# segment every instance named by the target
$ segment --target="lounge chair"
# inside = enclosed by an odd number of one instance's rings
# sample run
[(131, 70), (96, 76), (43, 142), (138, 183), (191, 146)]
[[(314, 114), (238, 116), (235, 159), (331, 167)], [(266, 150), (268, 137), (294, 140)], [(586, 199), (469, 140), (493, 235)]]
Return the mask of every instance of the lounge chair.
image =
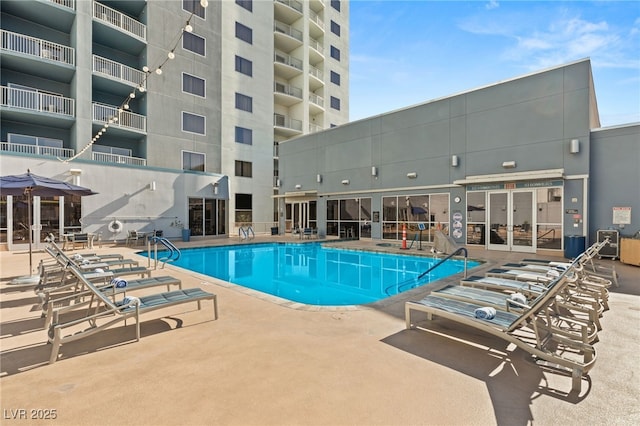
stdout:
[[(590, 344), (566, 337), (547, 322), (544, 314), (554, 300), (556, 293), (567, 283), (568, 277), (564, 275), (565, 279), (556, 281), (554, 288), (537, 298), (532, 305), (521, 313), (497, 310), (494, 319), (480, 319), (476, 317), (476, 311), (485, 307), (485, 304), (465, 302), (431, 294), (419, 301), (406, 302), (405, 307), (406, 329), (416, 328), (411, 317), (412, 310), (426, 313), (429, 320), (436, 316), (448, 319), (480, 330), (514, 344), (540, 360), (544, 363), (570, 370), (572, 377), (572, 389), (579, 392), (581, 388), (581, 378), (588, 373), (595, 363), (596, 359), (596, 352), (594, 347)], [(532, 336), (534, 340), (525, 339), (520, 335), (527, 330)], [(567, 356), (568, 351), (572, 353), (574, 357)]]
[[(565, 337), (572, 338), (585, 343), (592, 343), (597, 341), (597, 332), (601, 329), (598, 314), (591, 309), (578, 305), (566, 303), (558, 297), (549, 305), (549, 309), (541, 313), (546, 316), (547, 324), (553, 326), (556, 331)], [(524, 303), (512, 297), (512, 294), (495, 291), (456, 285), (450, 285), (434, 291), (431, 294), (460, 301), (494, 307), (494, 309), (521, 314), (530, 309), (531, 304), (535, 304), (536, 297), (526, 298)], [(537, 296), (542, 297), (542, 293)]]
[[(198, 288), (192, 288), (122, 300), (116, 303), (106, 294), (85, 278), (82, 273), (77, 267), (72, 265), (70, 269), (88, 290), (92, 292), (89, 300), (70, 307), (57, 308), (52, 311), (52, 323), (49, 327), (48, 334), (48, 340), (52, 345), (49, 363), (54, 363), (58, 358), (60, 347), (64, 344), (84, 338), (100, 332), (116, 324), (131, 318), (136, 320), (136, 341), (140, 341), (140, 314), (190, 302), (196, 302), (199, 310), (201, 307), (201, 302), (205, 300), (212, 300), (214, 309), (214, 320), (218, 318), (217, 303), (217, 296)], [(65, 320), (64, 314), (71, 310), (77, 311), (82, 307), (84, 314), (81, 318)], [(88, 328), (78, 330), (84, 323), (88, 324)]]
[[(69, 307), (82, 302), (93, 294), (92, 290), (83, 286), (83, 281), (76, 279), (74, 282), (68, 283), (64, 289), (59, 288), (57, 293), (39, 293), (38, 295), (41, 299), (42, 308), (45, 319), (43, 327), (45, 330), (51, 325), (53, 312), (56, 307), (69, 306)], [(161, 286), (166, 286), (168, 292), (171, 290), (171, 286), (177, 286), (182, 290), (182, 283), (179, 279), (169, 276), (161, 276), (159, 277), (152, 277), (133, 280), (127, 280), (123, 286), (118, 286), (113, 280), (100, 284), (93, 282), (96, 288), (115, 301), (117, 295), (125, 295), (136, 290), (146, 289)], [(67, 291), (62, 293), (63, 289)]]

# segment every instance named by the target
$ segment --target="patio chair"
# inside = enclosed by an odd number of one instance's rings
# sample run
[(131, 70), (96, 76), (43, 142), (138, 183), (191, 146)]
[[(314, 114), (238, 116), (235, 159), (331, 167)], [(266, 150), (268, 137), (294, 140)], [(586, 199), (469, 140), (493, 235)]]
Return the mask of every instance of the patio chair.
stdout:
[[(406, 302), (405, 307), (406, 329), (417, 328), (411, 317), (412, 310), (426, 313), (429, 321), (435, 316), (454, 321), (495, 336), (515, 345), (536, 358), (544, 365), (570, 370), (572, 379), (572, 390), (579, 392), (581, 388), (581, 380), (592, 368), (596, 360), (596, 352), (593, 345), (567, 337), (550, 324), (544, 314), (554, 300), (556, 294), (568, 281), (569, 277), (565, 273), (562, 279), (555, 282), (554, 286), (535, 300), (528, 309), (524, 309), (522, 313), (511, 312), (506, 310), (496, 310), (495, 316), (490, 319), (481, 319), (476, 317), (477, 310), (485, 308), (487, 303), (472, 303), (430, 294), (421, 300)], [(523, 335), (528, 333), (528, 338)]]
[(137, 231), (135, 230), (129, 230), (128, 233), (126, 240), (126, 246), (131, 246), (139, 244), (140, 241), (144, 241), (144, 238), (145, 234)]
[[(185, 289), (134, 298), (129, 296), (119, 301), (115, 302), (88, 280), (76, 266), (72, 265), (71, 270), (91, 293), (89, 300), (73, 306), (54, 309), (52, 313), (52, 321), (48, 331), (48, 340), (52, 345), (49, 363), (54, 363), (58, 358), (60, 347), (64, 344), (85, 338), (111, 327), (118, 323), (131, 319), (135, 319), (136, 341), (140, 341), (140, 315), (149, 312), (177, 305), (195, 302), (200, 311), (202, 301), (209, 300), (213, 301), (214, 315), (214, 320), (218, 319), (217, 302), (217, 296), (198, 288)], [(77, 311), (83, 307), (84, 316), (66, 321), (64, 314), (71, 310)], [(80, 328), (87, 323), (87, 328)]]
[(309, 239), (313, 236), (313, 232), (312, 228), (304, 228), (303, 231), (303, 238)]

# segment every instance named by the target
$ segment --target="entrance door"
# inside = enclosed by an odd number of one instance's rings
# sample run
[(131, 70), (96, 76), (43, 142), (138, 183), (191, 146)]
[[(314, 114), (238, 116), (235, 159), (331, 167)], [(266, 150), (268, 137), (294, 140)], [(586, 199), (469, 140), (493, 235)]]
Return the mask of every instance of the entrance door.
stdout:
[(531, 190), (506, 190), (489, 192), (489, 198), (488, 202), (489, 212), (488, 218), (489, 234), (488, 249), (495, 250), (526, 252), (536, 252), (536, 242), (533, 231), (535, 227), (534, 218), (535, 193)]

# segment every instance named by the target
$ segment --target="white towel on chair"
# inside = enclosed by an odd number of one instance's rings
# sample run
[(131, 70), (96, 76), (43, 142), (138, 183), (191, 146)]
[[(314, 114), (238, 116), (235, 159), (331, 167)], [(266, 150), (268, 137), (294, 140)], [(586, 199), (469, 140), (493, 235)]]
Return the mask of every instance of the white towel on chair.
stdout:
[(111, 284), (116, 288), (123, 288), (127, 286), (127, 282), (125, 279), (119, 278), (114, 278), (111, 280)]
[(125, 296), (122, 302), (122, 306), (128, 306), (126, 307), (138, 305), (140, 304), (140, 299), (136, 297), (132, 296)]
[(94, 268), (94, 272), (99, 273), (105, 273), (104, 269), (100, 268), (96, 268), (95, 270)]
[(481, 319), (489, 320), (495, 318), (496, 314), (496, 312), (495, 308), (491, 307), (483, 307), (481, 308), (477, 308), (474, 313), (476, 318)]
[(521, 293), (517, 292), (510, 295), (511, 300), (515, 301), (524, 305), (528, 304), (527, 303), (527, 300), (525, 296)]

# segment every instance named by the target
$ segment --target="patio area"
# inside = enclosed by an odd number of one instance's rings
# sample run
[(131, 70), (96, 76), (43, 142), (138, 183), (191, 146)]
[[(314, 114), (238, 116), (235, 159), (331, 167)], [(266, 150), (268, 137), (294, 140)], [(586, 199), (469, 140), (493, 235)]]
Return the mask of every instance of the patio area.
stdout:
[[(1, 332), (0, 377), (2, 424), (42, 424), (41, 416), (55, 414), (55, 424), (218, 425), (489, 425), (493, 424), (526, 425), (640, 424), (640, 302), (640, 268), (603, 259), (599, 261), (616, 265), (621, 287), (611, 287), (610, 310), (604, 313), (597, 349), (598, 359), (579, 395), (570, 394), (571, 377), (537, 366), (525, 352), (508, 346), (504, 341), (442, 319), (431, 322), (426, 330), (405, 330), (404, 302), (420, 298), (429, 291), (419, 288), (368, 307), (301, 307), (169, 265), (152, 276), (169, 275), (182, 279), (184, 288), (197, 287), (218, 294), (219, 320), (212, 321), (211, 305), (204, 303), (200, 312), (189, 306), (180, 306), (143, 315), (141, 342), (136, 343), (134, 325), (119, 326), (62, 347), (60, 360), (48, 366), (50, 347), (32, 286), (11, 285), (9, 281), (28, 272), (27, 252), (0, 252), (0, 320)], [(472, 273), (476, 275), (505, 262), (516, 261), (533, 255), (469, 249), (469, 256), (487, 261)], [(98, 253), (116, 253), (148, 263), (132, 247), (105, 245), (90, 251)], [(364, 240), (339, 243), (345, 246), (402, 252), (393, 246), (383, 247)], [(202, 242), (176, 243), (177, 247), (237, 243), (237, 238)], [(260, 237), (253, 241), (301, 241), (290, 237)], [(43, 252), (35, 252), (34, 265), (50, 256)], [(460, 275), (445, 280), (455, 283)]]

